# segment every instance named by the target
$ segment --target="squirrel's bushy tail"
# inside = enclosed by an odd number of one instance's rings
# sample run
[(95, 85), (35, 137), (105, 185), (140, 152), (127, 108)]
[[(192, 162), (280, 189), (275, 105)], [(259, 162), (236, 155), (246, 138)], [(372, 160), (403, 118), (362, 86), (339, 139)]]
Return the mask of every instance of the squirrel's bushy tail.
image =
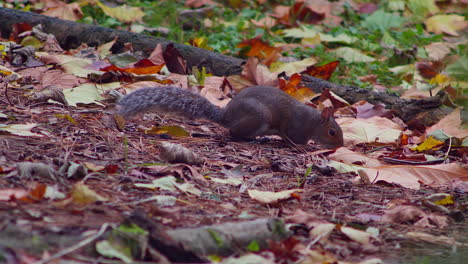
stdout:
[(173, 113), (181, 115), (191, 119), (205, 119), (222, 124), (223, 120), (223, 112), (224, 110), (212, 104), (205, 98), (198, 94), (180, 88), (167, 86), (169, 87), (153, 87), (143, 88), (129, 94), (120, 100), (118, 114), (122, 115), (126, 120), (140, 113), (152, 111), (160, 111), (166, 113)]

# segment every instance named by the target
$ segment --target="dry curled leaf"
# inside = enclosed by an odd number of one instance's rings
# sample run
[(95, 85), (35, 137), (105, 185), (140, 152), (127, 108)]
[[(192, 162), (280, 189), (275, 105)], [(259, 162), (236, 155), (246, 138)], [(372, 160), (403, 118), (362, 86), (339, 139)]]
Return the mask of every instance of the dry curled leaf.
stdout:
[(205, 160), (187, 148), (183, 147), (182, 145), (166, 142), (162, 142), (161, 145), (160, 153), (159, 157), (163, 160), (169, 162), (176, 162), (190, 164), (200, 164)]

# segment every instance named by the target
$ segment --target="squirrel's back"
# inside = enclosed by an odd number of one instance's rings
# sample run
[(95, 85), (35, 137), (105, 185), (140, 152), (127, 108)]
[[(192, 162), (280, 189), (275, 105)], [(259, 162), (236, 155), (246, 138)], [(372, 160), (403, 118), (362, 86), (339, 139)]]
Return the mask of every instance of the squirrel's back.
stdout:
[(223, 110), (209, 102), (207, 99), (197, 94), (187, 90), (176, 87), (169, 86), (165, 87), (148, 87), (137, 90), (125, 96), (120, 100), (118, 114), (122, 115), (126, 120), (140, 113), (152, 111), (160, 111), (166, 113), (173, 113), (184, 116), (191, 119), (206, 119), (220, 123), (223, 117)]
[(143, 112), (153, 111), (172, 112), (193, 119), (205, 119), (213, 121), (229, 129), (232, 138), (247, 139), (265, 135), (278, 135), (285, 139), (298, 144), (307, 144), (308, 140), (313, 139), (326, 147), (335, 148), (343, 145), (343, 135), (340, 127), (333, 118), (333, 109), (327, 108), (321, 112), (299, 102), (284, 92), (276, 88), (267, 86), (257, 86), (246, 88), (240, 92), (222, 109), (214, 105), (201, 95), (179, 88), (169, 86), (158, 88), (152, 87), (138, 90), (124, 97), (119, 103), (118, 113), (126, 119)]

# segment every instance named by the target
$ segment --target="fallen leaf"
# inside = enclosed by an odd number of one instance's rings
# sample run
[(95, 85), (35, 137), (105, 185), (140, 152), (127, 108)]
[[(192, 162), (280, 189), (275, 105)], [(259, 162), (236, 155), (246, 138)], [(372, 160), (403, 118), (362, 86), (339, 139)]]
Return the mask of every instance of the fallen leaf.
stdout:
[(73, 185), (70, 195), (73, 202), (77, 204), (82, 206), (97, 202), (98, 201), (107, 201), (108, 199), (100, 195), (96, 192), (89, 188), (84, 182), (80, 181)]
[(386, 118), (378, 117), (375, 116), (367, 119), (341, 118), (337, 119), (338, 124), (340, 125), (343, 131), (344, 139), (346, 145), (353, 144), (363, 143), (365, 142), (370, 143), (374, 142), (385, 143), (396, 143), (402, 131), (399, 125), (390, 120)]
[(392, 28), (397, 28), (402, 26), (407, 20), (406, 18), (402, 17), (395, 13), (389, 13), (382, 10), (384, 9), (380, 9), (369, 16), (362, 22), (362, 26), (369, 29), (374, 30), (380, 30), (383, 34), (387, 29)]
[(277, 192), (262, 191), (258, 190), (250, 189), (248, 191), (249, 196), (253, 199), (263, 204), (274, 204), (279, 202), (285, 200), (292, 198), (294, 193), (302, 192), (304, 190), (300, 189), (296, 189), (288, 190)]
[(83, 13), (79, 4), (77, 3), (73, 3), (67, 4), (64, 2), (58, 1), (54, 1), (55, 6), (42, 13), (42, 15), (59, 18), (65, 20), (76, 21), (82, 18), (83, 17)]
[(439, 61), (443, 59), (450, 53), (451, 49), (454, 46), (450, 43), (444, 42), (434, 42), (424, 47), (425, 48), (429, 57), (435, 61)]
[(180, 126), (174, 126), (153, 126), (143, 132), (146, 134), (167, 134), (171, 136), (178, 137), (186, 137), (190, 136), (190, 133)]
[(439, 235), (437, 236), (430, 234), (422, 232), (408, 232), (404, 235), (409, 238), (414, 240), (427, 242), (428, 243), (444, 245), (454, 245), (461, 246), (461, 243), (457, 242), (454, 237), (450, 237)]
[(401, 165), (387, 166), (368, 168), (362, 168), (369, 176), (372, 182), (384, 181), (390, 183), (395, 183), (411, 189), (419, 189), (421, 184), (429, 185), (432, 186), (444, 184), (454, 179), (466, 180), (466, 176), (468, 175), (468, 171), (463, 168), (457, 163), (447, 163), (449, 164), (427, 165), (420, 165), (414, 166)]
[(204, 163), (204, 159), (187, 148), (181, 145), (168, 142), (162, 142), (161, 145), (159, 157), (164, 161), (175, 163), (198, 164)]
[(444, 142), (438, 140), (431, 136), (430, 136), (420, 144), (417, 146), (413, 148), (410, 149), (415, 150), (421, 152), (433, 149), (444, 144)]
[(314, 66), (314, 65), (307, 67), (307, 69), (300, 73), (303, 74), (308, 74), (311, 76), (325, 80), (329, 80), (331, 76), (336, 69), (339, 63), (339, 61), (335, 61), (319, 66)]
[(308, 233), (315, 239), (319, 237), (320, 237), (319, 241), (323, 242), (327, 240), (331, 234), (334, 229), (335, 231), (336, 225), (337, 224), (327, 223), (321, 223), (316, 225), (315, 225), (311, 231)]
[(110, 7), (106, 5), (99, 1), (95, 0), (95, 4), (100, 7), (105, 14), (125, 23), (130, 23), (138, 21), (141, 21), (142, 19), (146, 14), (140, 7), (133, 7), (126, 5), (125, 4), (120, 6), (114, 7)]
[(343, 147), (336, 149), (334, 153), (328, 155), (328, 158), (332, 160), (349, 164), (354, 164), (363, 166), (368, 167), (376, 167), (383, 166), (383, 164), (377, 159), (372, 158), (367, 155), (355, 152)]
[(371, 57), (364, 54), (359, 50), (348, 47), (341, 47), (332, 51), (335, 55), (345, 60), (350, 63), (355, 62), (370, 62), (375, 61), (375, 59)]
[(277, 62), (273, 63), (270, 67), (270, 70), (275, 73), (279, 73), (284, 72), (289, 76), (293, 75), (293, 74), (302, 72), (306, 70), (314, 64), (317, 63), (317, 59), (313, 58), (314, 57), (310, 57), (300, 61), (288, 62), (290, 63)]
[(349, 227), (341, 227), (340, 230), (341, 232), (351, 239), (364, 245), (366, 245), (370, 243), (370, 239), (372, 236), (370, 233), (353, 228)]
[(276, 86), (277, 80), (277, 74), (270, 72), (266, 66), (259, 63), (258, 59), (253, 57), (249, 57), (247, 61), (242, 70), (241, 76), (245, 78), (256, 85), (272, 86)]
[(180, 184), (175, 184), (176, 188), (185, 193), (189, 193), (194, 195), (199, 196), (202, 194), (202, 193), (203, 192), (198, 189), (192, 184), (188, 182), (187, 182)]
[(390, 117), (392, 112), (392, 110), (388, 109), (386, 109), (384, 105), (380, 104), (374, 105), (366, 101), (360, 101), (352, 105), (356, 108), (357, 111), (357, 115), (356, 113), (357, 118), (364, 119), (370, 118), (375, 116), (382, 117)]
[[(446, 71), (449, 75), (460, 81), (465, 81), (465, 84), (464, 89), (466, 89), (468, 85), (466, 85), (467, 78), (468, 74), (468, 56), (463, 56), (458, 59), (458, 60), (451, 64), (447, 66)], [(462, 87), (461, 83), (459, 87)]]
[(270, 16), (268, 15), (266, 15), (266, 16), (258, 20), (255, 20), (251, 19), (250, 22), (256, 26), (262, 28), (264, 28), (269, 29), (278, 24), (278, 21)]
[(0, 201), (8, 201), (20, 199), (27, 196), (28, 195), (28, 191), (24, 189), (14, 188), (16, 189), (1, 189), (0, 192)]
[(434, 14), (439, 12), (439, 8), (437, 6), (435, 2), (435, 0), (408, 0), (407, 3), (408, 7), (411, 11), (413, 15), (413, 19), (422, 19), (426, 17), (426, 16), (430, 14)]
[(8, 125), (0, 124), (0, 134), (4, 133), (9, 134), (11, 134), (21, 136), (42, 137), (43, 137), (43, 135), (31, 132), (32, 129), (38, 125), (38, 124), (33, 123), (29, 123), (27, 124), (16, 124)]
[(464, 17), (460, 15), (451, 14), (449, 15), (436, 15), (429, 18), (425, 21), (426, 26), (428, 31), (438, 34), (446, 33), (446, 34), (454, 36), (458, 36), (459, 35), (457, 31), (464, 29), (468, 24)]
[(153, 182), (148, 184), (142, 183), (136, 183), (134, 184), (135, 186), (140, 188), (157, 189), (172, 191), (176, 191), (176, 178), (173, 176), (167, 176), (165, 177), (159, 178), (152, 181)]
[(432, 126), (426, 130), (426, 133), (430, 133), (440, 129), (450, 136), (455, 137), (462, 139), (466, 137), (468, 137), (468, 129), (462, 129), (461, 126), (462, 122), (461, 119), (460, 108), (456, 108), (458, 109), (453, 110), (450, 114), (441, 119), (438, 123)]
[(211, 181), (222, 184), (226, 184), (235, 186), (239, 186), (244, 182), (240, 179), (236, 178), (230, 178), (224, 179), (211, 177)]
[(392, 208), (386, 211), (382, 218), (382, 221), (388, 223), (402, 223), (415, 222), (422, 218), (426, 215), (426, 213), (420, 209), (414, 206), (406, 205), (400, 205)]
[(119, 245), (115, 240), (113, 244), (112, 242), (108, 240), (101, 240), (103, 241), (98, 241), (95, 246), (96, 251), (103, 256), (110, 258), (115, 258), (119, 259), (125, 263), (133, 263), (133, 260), (130, 253), (130, 248), (125, 248), (121, 245)]
[(102, 95), (106, 90), (116, 89), (122, 86), (117, 82), (112, 82), (114, 83), (100, 84), (94, 84), (88, 83), (69, 89), (64, 89), (63, 91), (65, 98), (69, 105), (74, 106), (80, 103), (83, 104), (93, 104), (103, 105), (97, 101), (105, 99)]
[(245, 48), (249, 47), (250, 49), (245, 55), (250, 57), (267, 58), (274, 56), (279, 53), (279, 48), (274, 47), (270, 46), (267, 42), (263, 41), (260, 37), (256, 37), (256, 38), (245, 40), (238, 44), (237, 47), (240, 48)]
[(90, 74), (102, 74), (102, 72), (100, 71), (88, 69), (87, 67), (93, 63), (90, 59), (79, 58), (72, 56), (68, 55), (56, 54), (49, 55), (39, 56), (41, 61), (47, 64), (57, 64), (62, 67), (66, 73), (75, 75), (76, 76), (86, 78)]
[(305, 103), (310, 102), (310, 100), (316, 95), (311, 89), (307, 87), (303, 87), (301, 83), (302, 76), (299, 74), (295, 73), (286, 81), (285, 79), (281, 78), (278, 80), (279, 84), (279, 88), (300, 102)]

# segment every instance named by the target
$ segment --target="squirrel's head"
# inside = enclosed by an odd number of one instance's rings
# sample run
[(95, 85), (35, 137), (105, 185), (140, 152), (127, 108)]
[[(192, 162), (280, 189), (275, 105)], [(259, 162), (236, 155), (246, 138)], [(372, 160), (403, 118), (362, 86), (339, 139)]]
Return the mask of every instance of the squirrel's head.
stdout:
[(317, 131), (315, 137), (316, 141), (324, 147), (329, 148), (335, 148), (343, 146), (343, 133), (340, 126), (338, 125), (333, 116), (334, 111), (333, 107), (327, 107), (321, 112), (320, 123), (320, 127)]

